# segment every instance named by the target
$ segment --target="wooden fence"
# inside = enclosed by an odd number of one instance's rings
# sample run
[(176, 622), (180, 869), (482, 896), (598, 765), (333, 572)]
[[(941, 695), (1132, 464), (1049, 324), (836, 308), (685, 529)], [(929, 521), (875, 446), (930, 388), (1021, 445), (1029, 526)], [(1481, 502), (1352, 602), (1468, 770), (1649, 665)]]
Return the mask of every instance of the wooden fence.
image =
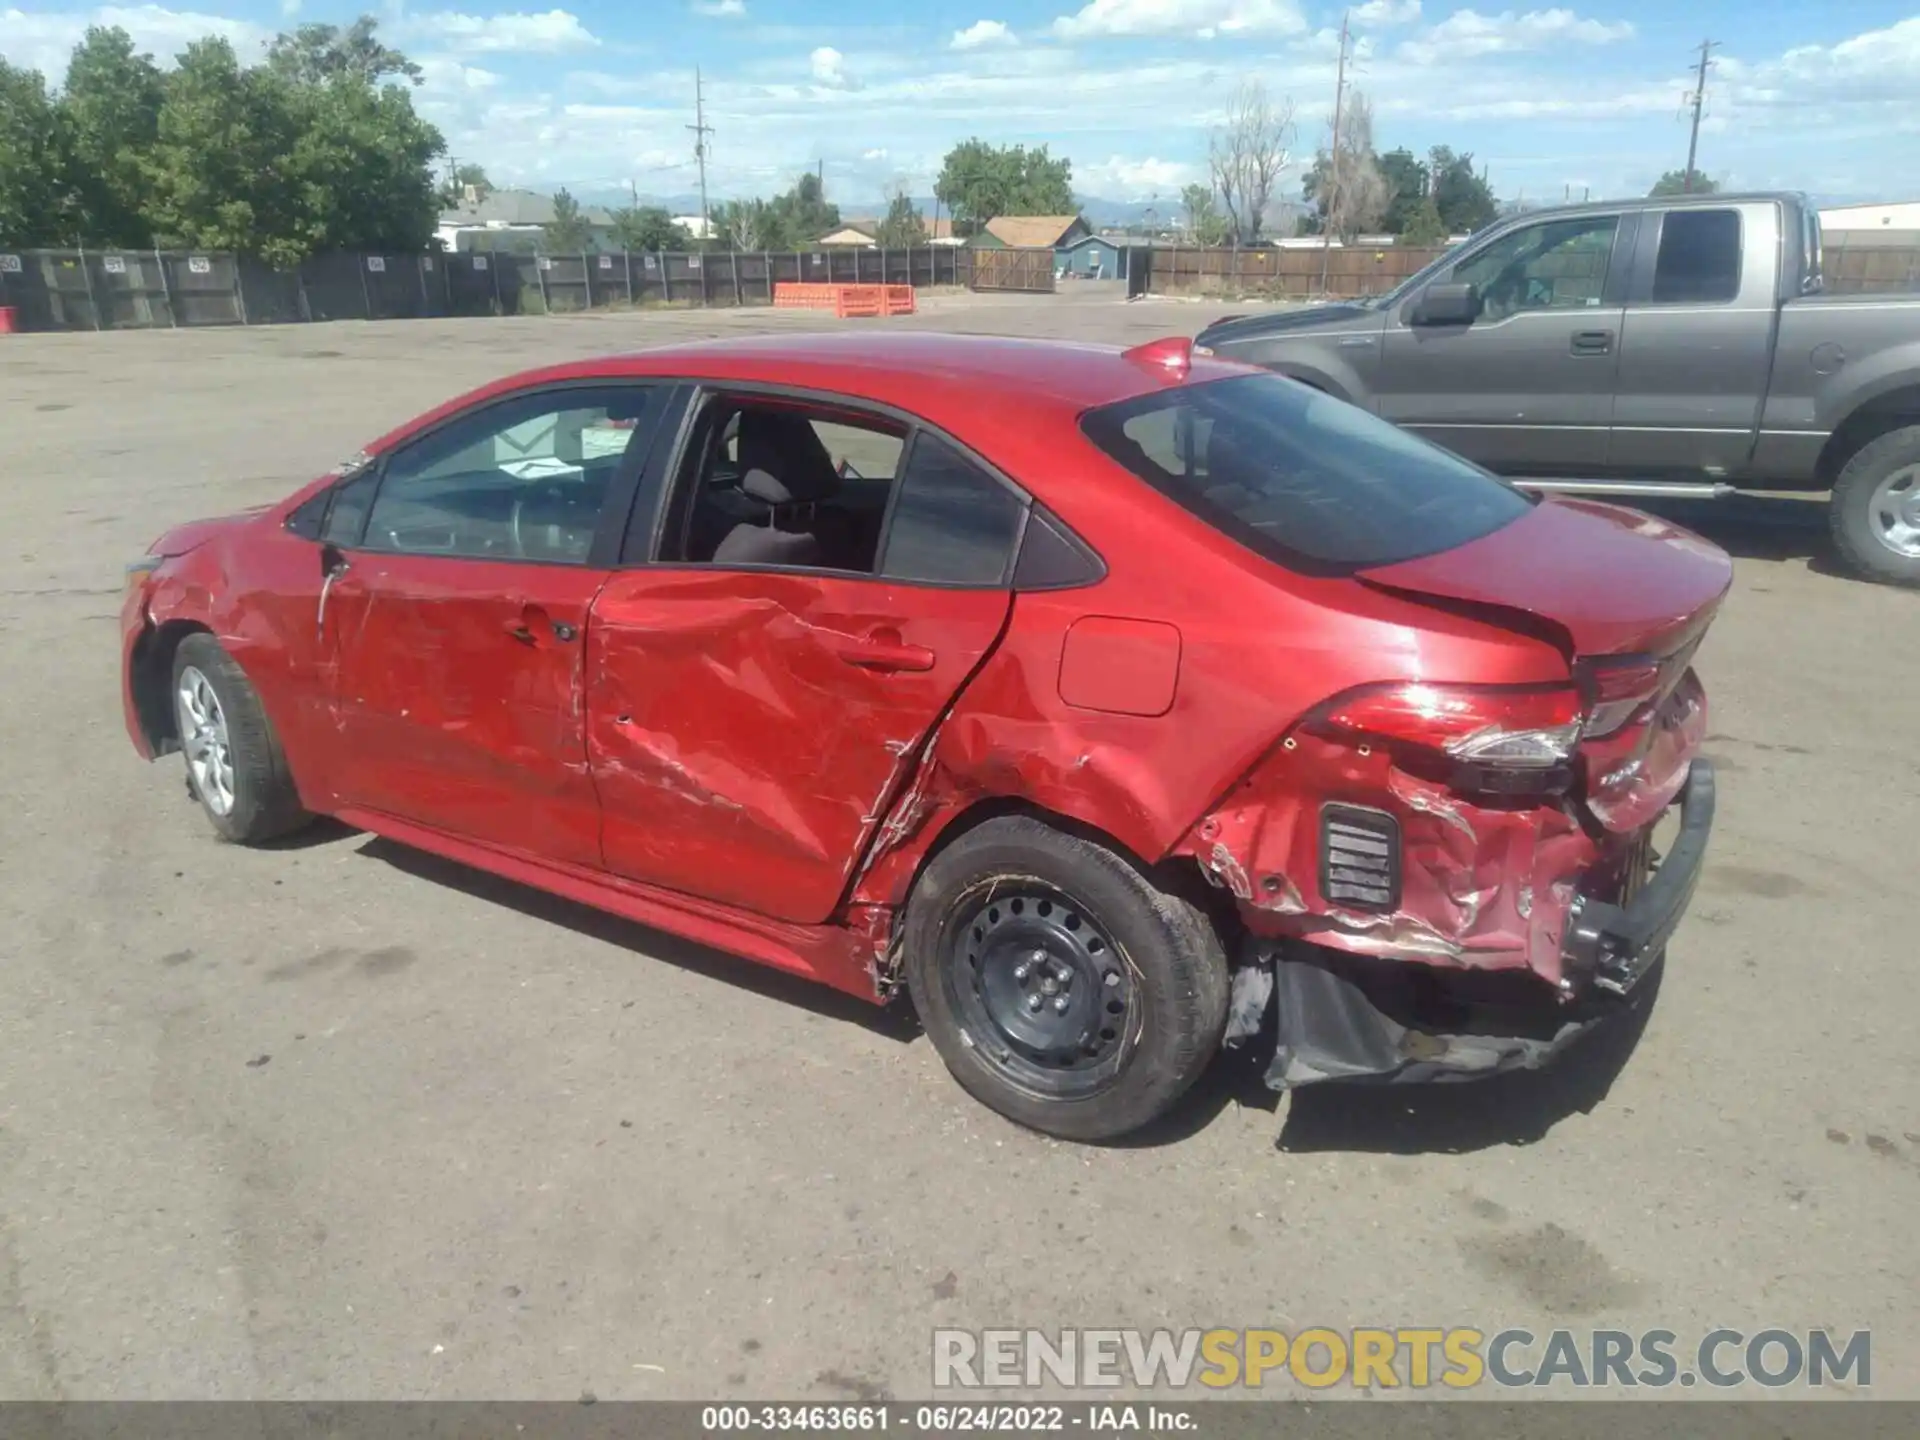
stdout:
[[(1169, 246), (1153, 249), (1150, 287), (1154, 292), (1285, 298), (1351, 298), (1385, 293), (1447, 252), (1444, 248), (1397, 246), (1381, 247), (1225, 249)], [(1889, 243), (1892, 237), (1874, 236), (1871, 245), (1841, 234), (1827, 238), (1824, 260), (1826, 287), (1830, 294), (1920, 292), (1920, 236), (1903, 244)], [(1569, 267), (1560, 278), (1570, 282), (1579, 278), (1572, 271), (1579, 267)]]
[(1006, 291), (1030, 293), (1051, 293), (1055, 291), (1057, 252), (1050, 248), (1009, 248), (983, 248), (970, 250), (972, 269), (970, 287), (977, 291)]

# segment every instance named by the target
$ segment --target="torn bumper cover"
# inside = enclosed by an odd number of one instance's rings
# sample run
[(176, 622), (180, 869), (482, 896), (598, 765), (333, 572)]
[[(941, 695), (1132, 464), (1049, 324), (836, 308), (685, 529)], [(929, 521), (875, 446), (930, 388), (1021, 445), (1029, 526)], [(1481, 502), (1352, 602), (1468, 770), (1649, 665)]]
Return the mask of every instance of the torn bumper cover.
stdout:
[(1272, 989), (1278, 1012), (1277, 1046), (1267, 1081), (1277, 1091), (1326, 1080), (1433, 1081), (1466, 1079), (1544, 1065), (1596, 1027), (1632, 1009), (1638, 986), (1658, 960), (1693, 896), (1703, 864), (1716, 800), (1712, 764), (1696, 759), (1677, 801), (1682, 810), (1679, 834), (1656, 871), (1614, 901), (1578, 896), (1563, 943), (1564, 979), (1558, 993), (1534, 974), (1450, 969), (1296, 943), (1283, 945), (1275, 954)]

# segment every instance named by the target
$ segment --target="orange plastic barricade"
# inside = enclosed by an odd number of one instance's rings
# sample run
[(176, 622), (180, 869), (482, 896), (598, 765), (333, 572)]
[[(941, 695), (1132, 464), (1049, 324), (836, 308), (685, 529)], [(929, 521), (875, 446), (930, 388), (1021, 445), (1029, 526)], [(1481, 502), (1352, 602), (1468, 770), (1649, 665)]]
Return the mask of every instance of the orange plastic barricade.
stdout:
[(914, 287), (907, 285), (783, 283), (775, 284), (773, 304), (777, 308), (831, 309), (839, 319), (915, 313)]

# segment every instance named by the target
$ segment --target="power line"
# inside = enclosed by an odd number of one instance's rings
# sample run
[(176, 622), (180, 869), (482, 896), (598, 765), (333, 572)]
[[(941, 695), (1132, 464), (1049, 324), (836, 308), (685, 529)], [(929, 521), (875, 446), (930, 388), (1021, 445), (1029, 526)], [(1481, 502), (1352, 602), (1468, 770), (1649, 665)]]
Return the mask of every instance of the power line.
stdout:
[(696, 124), (687, 127), (694, 132), (696, 137), (694, 151), (699, 170), (703, 240), (711, 229), (710, 211), (708, 198), (706, 165), (708, 152), (707, 137), (713, 133), (713, 127), (707, 125), (704, 119), (703, 85), (700, 70), (696, 67)]
[(1696, 84), (1691, 96), (1692, 114), (1689, 147), (1683, 185), (1683, 193), (1691, 193), (1695, 183), (1697, 146), (1706, 92), (1707, 75), (1712, 63), (1710, 58), (1712, 50), (1718, 47), (1719, 42), (1706, 38), (1700, 44), (1696, 75)]

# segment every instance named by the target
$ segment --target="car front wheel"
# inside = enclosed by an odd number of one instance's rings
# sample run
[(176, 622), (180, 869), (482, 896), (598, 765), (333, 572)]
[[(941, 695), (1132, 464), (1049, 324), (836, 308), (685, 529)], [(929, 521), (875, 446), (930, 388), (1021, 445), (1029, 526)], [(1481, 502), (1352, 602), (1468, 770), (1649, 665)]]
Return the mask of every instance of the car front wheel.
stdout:
[(188, 787), (219, 835), (240, 844), (258, 844), (297, 829), (311, 818), (301, 805), (281, 748), (256, 691), (244, 673), (211, 634), (198, 633), (185, 637), (174, 654), (172, 695), (180, 746), (185, 757)]
[(1229, 984), (1227, 959), (1213, 925), (1196, 906), (1157, 887), (1127, 859), (1101, 845), (1022, 816), (985, 821), (936, 856), (917, 883), (907, 911), (904, 939), (908, 987), (927, 1033), (957, 1081), (981, 1102), (1021, 1124), (1062, 1138), (1095, 1141), (1125, 1136), (1168, 1111), (1203, 1072), (1218, 1047), (1225, 1022)]

